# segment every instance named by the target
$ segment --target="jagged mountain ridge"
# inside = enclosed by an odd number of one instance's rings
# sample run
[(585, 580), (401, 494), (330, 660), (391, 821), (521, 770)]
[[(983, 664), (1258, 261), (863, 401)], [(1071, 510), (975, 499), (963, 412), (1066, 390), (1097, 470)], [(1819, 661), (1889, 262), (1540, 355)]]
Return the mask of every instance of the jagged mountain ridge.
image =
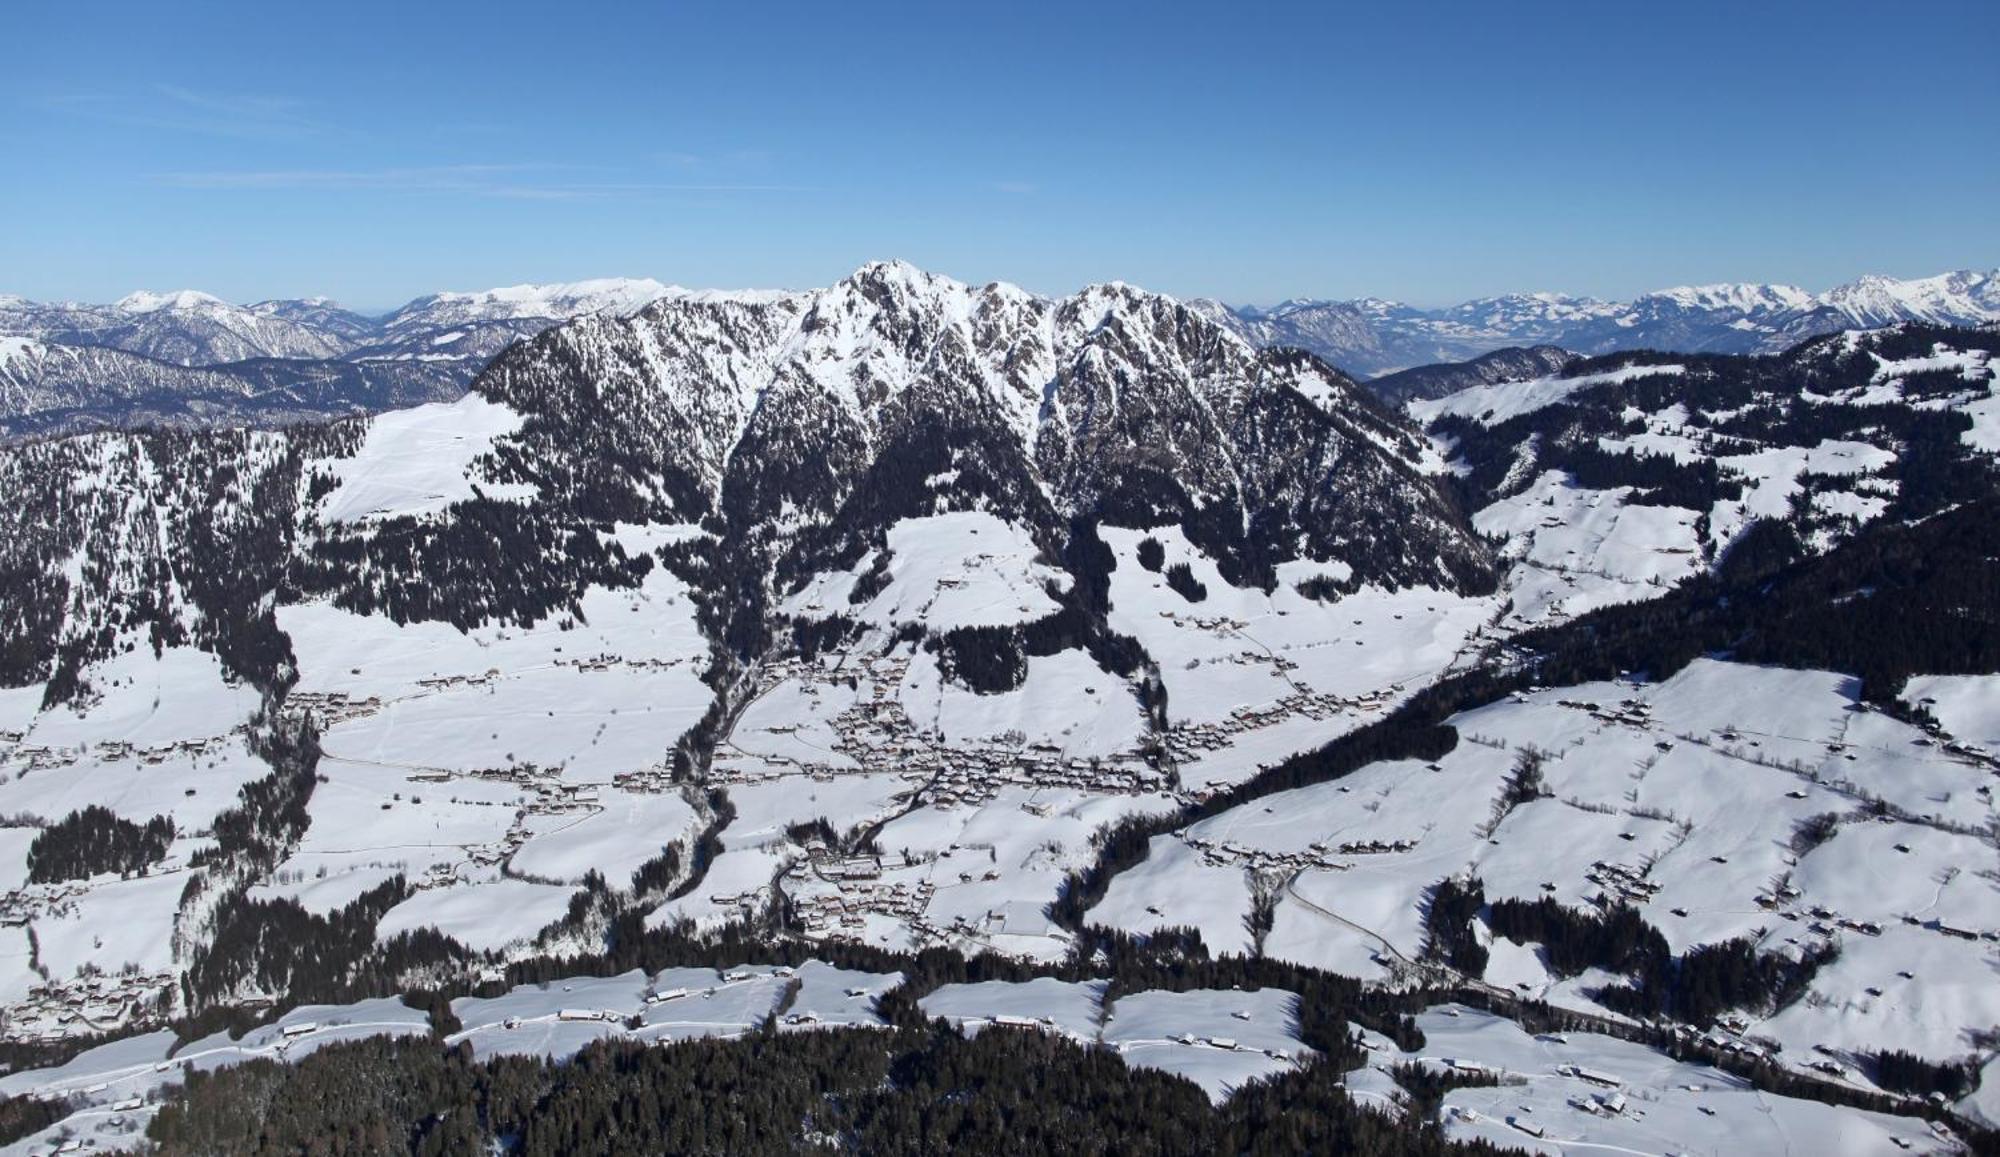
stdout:
[[(588, 316), (511, 347), (473, 385), (473, 395), (518, 417), (518, 426), (467, 467), (471, 501), (437, 514), (328, 525), (317, 503), (369, 427), (351, 421), (255, 438), (267, 500), (240, 516), (268, 529), (262, 579), (291, 598), (327, 595), (348, 606), (386, 606), (399, 617), (531, 622), (571, 602), (587, 583), (617, 583), (627, 555), (616, 548), (547, 558), (598, 524), (704, 524), (720, 537), (730, 583), (748, 583), (752, 621), (781, 588), (862, 557), (898, 518), (981, 508), (1030, 528), (1052, 558), (1061, 555), (1076, 517), (1138, 526), (1177, 522), (1252, 578), (1294, 558), (1329, 563), (1344, 582), (1477, 588), (1491, 583), (1487, 551), (1426, 464), (1427, 445), (1351, 381), (1304, 353), (1256, 350), (1172, 300), (1116, 284), (1051, 301), (1002, 284), (973, 288), (896, 263), (878, 263), (826, 290), (795, 294), (691, 295), (663, 300), (629, 318)], [(234, 492), (248, 473), (226, 464), (243, 432), (98, 436), (17, 448), (8, 460), (23, 494), (34, 476), (105, 478), (112, 462), (133, 504), (190, 519), (205, 503), (169, 494)], [(82, 660), (126, 612), (74, 604), (65, 579), (15, 607), (27, 669), (47, 676), (57, 652), (80, 639)], [(250, 638), (269, 632), (268, 590), (196, 580), (167, 544), (98, 568), (133, 567), (135, 591), (172, 574), (169, 591), (239, 589), (242, 602), (172, 619)], [(100, 518), (72, 504), (55, 535), (74, 553)]]
[[(211, 383), (155, 369), (146, 405), (120, 411), (136, 369), (113, 373), (90, 399), (22, 394), (39, 418), (11, 410), (8, 434), (73, 431), (165, 421), (191, 424), (258, 423), (316, 417), (454, 397), (503, 348), (566, 319), (593, 314), (623, 315), (663, 298), (773, 303), (793, 295), (780, 291), (725, 293), (693, 291), (647, 279), (598, 280), (427, 295), (379, 318), (362, 316), (323, 298), (266, 301), (240, 307), (195, 291), (135, 293), (112, 305), (46, 304), (0, 295), (0, 335), (137, 353), (168, 365), (219, 368), (252, 361), (265, 364), (245, 378), (250, 396), (281, 387), (324, 399), (290, 408), (230, 405)], [(1230, 307), (1212, 299), (1190, 299), (1188, 309), (1232, 330), (1257, 347), (1301, 347), (1355, 374), (1370, 375), (1465, 359), (1511, 346), (1553, 345), (1591, 355), (1643, 347), (1694, 352), (1775, 352), (1820, 333), (1916, 320), (1934, 324), (1976, 324), (2000, 316), (2000, 282), (1991, 274), (1960, 272), (1907, 281), (1869, 276), (1817, 296), (1786, 286), (1720, 285), (1662, 290), (1622, 304), (1546, 293), (1504, 295), (1429, 311), (1371, 297), (1349, 302), (1297, 299), (1268, 309)], [(170, 396), (183, 390), (193, 395), (183, 405)]]
[[(851, 503), (876, 500), (854, 485), (892, 465), (914, 485), (894, 497), (908, 511), (968, 491), (1017, 511), (1043, 505), (1063, 517), (1115, 509), (1214, 522), (1220, 535), (1277, 560), (1381, 551), (1381, 565), (1356, 567), (1371, 579), (1476, 582), (1479, 552), (1454, 531), (1451, 508), (1422, 469), (1424, 447), (1349, 379), (1307, 355), (1255, 351), (1184, 305), (1122, 285), (1096, 286), (1064, 299), (1042, 299), (1001, 283), (977, 289), (887, 261), (818, 293), (666, 299), (627, 319), (589, 318), (508, 350), (474, 388), (528, 416), (520, 440), (541, 450), (518, 459), (506, 479), (586, 497), (595, 508), (688, 519), (734, 508), (773, 525), (839, 522)], [(553, 453), (576, 424), (550, 404), (604, 407), (593, 429), (616, 430), (613, 456), (656, 484), (547, 474), (548, 468), (596, 470), (595, 460)], [(928, 457), (935, 470), (919, 476), (911, 463)], [(797, 445), (797, 430), (812, 430), (816, 445)]]

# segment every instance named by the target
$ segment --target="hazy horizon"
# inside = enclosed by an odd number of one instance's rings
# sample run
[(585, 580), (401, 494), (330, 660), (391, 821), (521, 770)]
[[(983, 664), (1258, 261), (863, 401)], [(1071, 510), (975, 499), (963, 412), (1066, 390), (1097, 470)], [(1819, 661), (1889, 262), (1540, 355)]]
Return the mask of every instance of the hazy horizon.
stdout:
[[(503, 289), (571, 284), (602, 280), (651, 280), (690, 291), (814, 290), (837, 282), (872, 261), (902, 260), (891, 255), (860, 262), (846, 272), (819, 282), (778, 285), (725, 284), (696, 285), (653, 274), (639, 273), (577, 278), (564, 282), (509, 281), (486, 286), (436, 286), (391, 302), (352, 303), (323, 293), (234, 298), (217, 295), (198, 285), (147, 285), (103, 298), (35, 298), (0, 286), (0, 296), (18, 296), (46, 304), (111, 305), (132, 294), (194, 291), (246, 306), (266, 301), (323, 299), (330, 304), (365, 317), (380, 318), (432, 294), (474, 294)], [(1469, 298), (1415, 301), (1368, 293), (1343, 296), (1296, 294), (1285, 298), (1249, 301), (1223, 299), (1230, 307), (1267, 309), (1295, 300), (1358, 300), (1373, 297), (1424, 310), (1441, 309), (1499, 296), (1551, 294), (1574, 298), (1616, 301), (1679, 288), (1727, 284), (1714, 280), (1655, 286), (1616, 298), (1604, 298), (1548, 286), (1524, 286)], [(1990, 273), (2000, 269), (2000, 263), (1962, 262), (1946, 268), (1907, 273), (1868, 269), (1826, 285), (1806, 285), (1762, 278), (1750, 283), (1784, 285), (1819, 293), (1875, 274), (1908, 281), (1961, 272)], [(1009, 277), (974, 278), (912, 262), (927, 272), (975, 286), (995, 281), (1022, 284)], [(1062, 287), (1020, 286), (1041, 296), (1060, 297), (1084, 288), (1080, 285)], [(1215, 298), (1211, 293), (1169, 294), (1180, 299)], [(1155, 287), (1116, 278), (1149, 291), (1166, 292)]]

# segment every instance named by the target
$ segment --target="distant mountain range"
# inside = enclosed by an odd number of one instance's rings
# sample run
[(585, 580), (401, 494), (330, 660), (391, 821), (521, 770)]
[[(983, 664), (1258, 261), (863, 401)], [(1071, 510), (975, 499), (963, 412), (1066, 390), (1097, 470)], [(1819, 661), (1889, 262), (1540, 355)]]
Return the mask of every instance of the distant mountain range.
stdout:
[[(591, 315), (627, 316), (658, 300), (716, 300), (720, 295), (642, 279), (601, 279), (427, 295), (383, 316), (364, 316), (321, 297), (237, 305), (198, 291), (136, 292), (112, 304), (46, 303), (0, 295), (0, 438), (141, 425), (272, 424), (454, 399), (499, 352), (562, 321)], [(1260, 348), (1298, 347), (1361, 379), (1461, 361), (1516, 347), (1548, 347), (1586, 356), (1646, 348), (1682, 352), (1771, 353), (1824, 333), (1911, 321), (1966, 326), (2000, 320), (2000, 272), (1958, 271), (1910, 281), (1870, 275), (1817, 295), (1792, 286), (1731, 284), (1661, 290), (1624, 303), (1547, 293), (1513, 294), (1428, 310), (1380, 299), (1289, 301), (1267, 309), (1194, 299), (1189, 309)], [(1398, 402), (1464, 387), (1476, 368), (1382, 384), (1377, 391)], [(1526, 357), (1537, 365), (1487, 364), (1484, 373), (1556, 369), (1548, 348)], [(777, 300), (784, 293), (727, 294), (732, 300)]]
[(1906, 321), (1970, 326), (2000, 319), (2000, 272), (1957, 271), (1906, 281), (1872, 274), (1819, 294), (1788, 285), (1723, 284), (1665, 289), (1620, 302), (1550, 293), (1520, 293), (1480, 299), (1441, 309), (1423, 309), (1380, 299), (1288, 301), (1267, 309), (1200, 300), (1189, 305), (1257, 345), (1302, 347), (1353, 374), (1372, 377), (1411, 367), (1461, 361), (1505, 347), (1551, 345), (1589, 356), (1644, 348), (1680, 352), (1775, 353), (1809, 337), (1847, 329), (1871, 329)]
[(691, 296), (688, 291), (642, 279), (604, 279), (553, 285), (529, 285), (421, 297), (380, 318), (365, 316), (320, 298), (233, 304), (199, 291), (138, 292), (109, 305), (35, 302), (0, 295), (0, 437), (141, 425), (269, 424), (454, 399), (501, 349), (561, 321), (596, 313), (628, 313), (664, 296)]
[(551, 323), (594, 312), (630, 312), (661, 297), (688, 292), (647, 279), (603, 279), (564, 284), (515, 286), (467, 293), (447, 292), (420, 297), (379, 318), (358, 314), (324, 298), (273, 300), (239, 306), (199, 291), (137, 292), (109, 305), (37, 302), (0, 295), (0, 334), (73, 345), (114, 348), (181, 365), (211, 365), (257, 358), (342, 358), (350, 360), (477, 360), (481, 366), (515, 337), (537, 332)]

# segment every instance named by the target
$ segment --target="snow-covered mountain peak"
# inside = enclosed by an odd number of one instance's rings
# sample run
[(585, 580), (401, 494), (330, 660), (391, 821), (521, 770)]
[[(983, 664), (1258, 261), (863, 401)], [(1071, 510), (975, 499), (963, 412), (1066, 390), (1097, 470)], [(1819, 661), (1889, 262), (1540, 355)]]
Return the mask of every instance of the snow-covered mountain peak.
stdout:
[[(1141, 501), (1145, 509), (1225, 509), (1224, 526), (1257, 516), (1297, 525), (1286, 541), (1316, 558), (1370, 556), (1383, 572), (1453, 582), (1479, 580), (1479, 551), (1441, 516), (1428, 483), (1414, 481), (1419, 438), (1367, 402), (1353, 382), (1306, 353), (1260, 352), (1220, 324), (1166, 296), (1119, 283), (1092, 285), (1062, 298), (1043, 298), (1000, 283), (976, 287), (899, 262), (877, 262), (823, 289), (761, 301), (668, 297), (629, 317), (583, 317), (508, 349), (474, 384), (475, 391), (525, 416), (523, 461), (576, 456), (574, 447), (608, 443), (626, 469), (662, 482), (599, 499), (604, 509), (654, 508), (650, 516), (691, 522), (733, 503), (785, 536), (835, 518), (850, 500), (948, 510), (956, 503), (1007, 504), (1021, 514), (1093, 510), (1100, 501)], [(1409, 526), (1366, 546), (1359, 522), (1362, 495), (1409, 515)], [(1346, 479), (1338, 508), (1295, 508), (1330, 472)], [(929, 489), (862, 500), (853, 491), (912, 473)], [(543, 480), (544, 490), (610, 485), (593, 471), (583, 480)]]
[(650, 279), (606, 278), (554, 284), (524, 284), (473, 291), (449, 291), (418, 298), (396, 311), (386, 321), (386, 327), (393, 332), (428, 326), (533, 319), (562, 319), (596, 313), (630, 313), (665, 297), (683, 294), (688, 291)]
[(959, 285), (953, 279), (927, 271), (904, 259), (888, 258), (865, 262), (839, 284), (903, 285), (913, 289), (940, 283)]
[(1779, 284), (1717, 283), (1707, 285), (1670, 287), (1643, 295), (1636, 304), (1650, 301), (1669, 302), (1681, 308), (1736, 312), (1747, 315), (1804, 308), (1813, 302), (1813, 294), (1799, 287)]
[(2000, 319), (2000, 270), (1985, 272), (1960, 270), (1917, 279), (1898, 279), (1871, 273), (1827, 292), (1819, 301), (1859, 326), (1877, 326), (1910, 319), (1937, 322)]
[(183, 289), (169, 292), (137, 291), (115, 302), (115, 308), (124, 312), (138, 314), (164, 311), (187, 312), (203, 312), (236, 309), (220, 298), (197, 290)]

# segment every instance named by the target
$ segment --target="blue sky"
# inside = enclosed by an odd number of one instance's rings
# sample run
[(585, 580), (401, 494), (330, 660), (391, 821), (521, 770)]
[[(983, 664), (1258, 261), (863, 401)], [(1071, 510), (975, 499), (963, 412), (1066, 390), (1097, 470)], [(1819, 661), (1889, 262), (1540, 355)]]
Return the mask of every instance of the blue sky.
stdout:
[(700, 286), (824, 285), (871, 258), (897, 256), (967, 280), (1007, 279), (1049, 293), (1108, 278), (1239, 302), (1375, 294), (1431, 305), (1504, 290), (1545, 288), (1613, 296), (1689, 281), (1784, 280), (1819, 289), (1869, 270), (1907, 276), (2000, 262), (1999, 5), (1988, 0), (1768, 2), (1203, 3), (1149, 2), (719, 3), (94, 3), (10, 4), (0, 91), (0, 292), (103, 301), (137, 288), (198, 287), (238, 300), (326, 293), (357, 307), (384, 308), (425, 291), (622, 274)]

